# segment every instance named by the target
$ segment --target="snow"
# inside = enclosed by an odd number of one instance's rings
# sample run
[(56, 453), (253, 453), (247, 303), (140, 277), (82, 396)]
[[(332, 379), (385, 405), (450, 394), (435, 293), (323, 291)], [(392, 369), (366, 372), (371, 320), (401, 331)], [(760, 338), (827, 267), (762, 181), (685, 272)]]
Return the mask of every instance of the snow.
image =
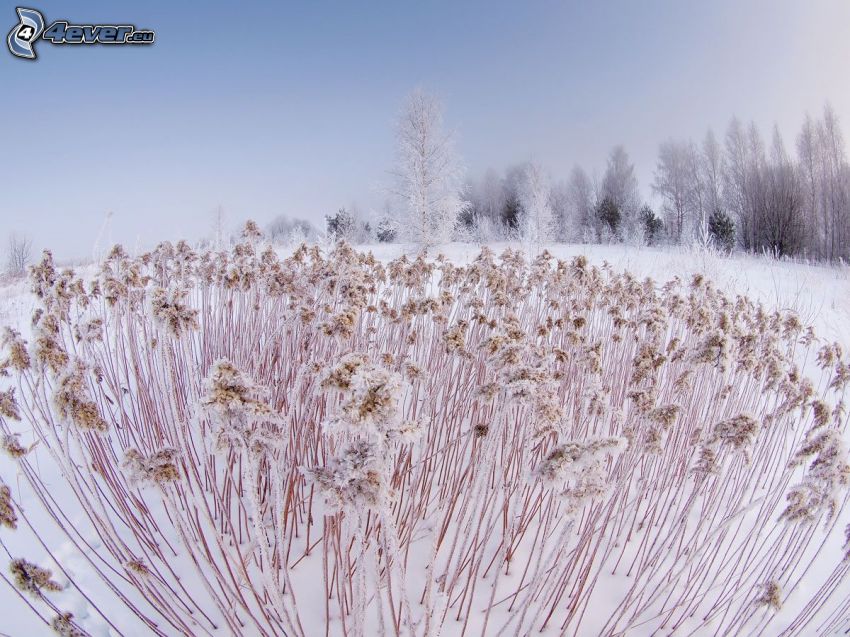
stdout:
[[(676, 277), (686, 281), (695, 274), (703, 274), (728, 295), (746, 295), (772, 309), (794, 310), (805, 324), (813, 326), (818, 336), (841, 343), (845, 351), (850, 350), (850, 267), (821, 265), (775, 260), (765, 257), (739, 255), (729, 258), (707, 251), (616, 245), (549, 245), (548, 250), (557, 257), (565, 259), (584, 254), (595, 265), (610, 264), (614, 270), (627, 270), (640, 277), (651, 277), (659, 284)], [(0, 474), (22, 506), (23, 512), (37, 528), (45, 530), (40, 540), (29, 535), (21, 523), (17, 531), (2, 530), (2, 539), (13, 557), (26, 557), (54, 570), (54, 577), (63, 585), (68, 579), (47, 557), (44, 545), (51, 547), (65, 570), (74, 577), (89, 598), (95, 602), (126, 635), (146, 634), (146, 629), (129, 611), (111, 597), (104, 585), (89, 569), (85, 561), (44, 514), (12, 462), (4, 456), (0, 462)], [(8, 587), (0, 598), (0, 633), (16, 637), (43, 634), (49, 630)], [(27, 282), (18, 281), (0, 287), (0, 325), (10, 325), (27, 336), (33, 302)], [(105, 620), (80, 591), (67, 588), (50, 596), (59, 608), (71, 612), (92, 635), (115, 635)], [(67, 488), (45, 452), (37, 449), (35, 453), (42, 479), (56, 497), (61, 497)], [(479, 253), (479, 246), (455, 243), (429, 250), (429, 256), (435, 257), (439, 252), (455, 263), (468, 263)], [(398, 244), (381, 244), (359, 247), (384, 261), (416, 251), (412, 247)], [(835, 564), (830, 559), (822, 566), (815, 564), (814, 589)], [(79, 520), (74, 520), (88, 542), (97, 548), (97, 536)], [(825, 554), (834, 556), (841, 539), (834, 533)], [(497, 254), (506, 247), (521, 247), (516, 244), (498, 243), (490, 246)], [(447, 622), (443, 635), (451, 635), (454, 622)], [(602, 585), (617, 587), (619, 582), (609, 577)], [(414, 563), (425, 562), (425, 555), (415, 556)], [(323, 613), (320, 602), (315, 599), (316, 613)], [(846, 519), (835, 526), (840, 530), (850, 520)], [(298, 577), (310, 576), (302, 571)]]

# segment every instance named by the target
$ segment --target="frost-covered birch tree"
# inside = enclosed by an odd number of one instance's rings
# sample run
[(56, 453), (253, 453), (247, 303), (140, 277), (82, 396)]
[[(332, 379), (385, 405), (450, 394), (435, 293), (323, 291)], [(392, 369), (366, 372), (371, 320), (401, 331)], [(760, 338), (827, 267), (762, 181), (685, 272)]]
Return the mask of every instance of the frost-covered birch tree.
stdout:
[(691, 160), (692, 154), (690, 146), (687, 142), (678, 142), (670, 140), (660, 145), (657, 167), (655, 173), (655, 180), (652, 186), (653, 191), (662, 198), (664, 211), (667, 217), (667, 225), (671, 230), (673, 239), (679, 244), (691, 220), (694, 198), (694, 173)]
[(460, 195), (463, 177), (463, 169), (455, 153), (452, 137), (443, 130), (442, 105), (438, 99), (421, 89), (416, 89), (408, 96), (397, 125), (397, 164), (393, 173), (396, 179), (395, 193), (401, 200), (399, 222), (404, 238), (422, 247), (429, 247), (449, 240), (459, 214), (466, 209), (467, 204)]
[(523, 241), (528, 248), (530, 254), (538, 249), (541, 243), (552, 240), (554, 233), (553, 213), (550, 198), (551, 190), (548, 178), (544, 170), (538, 163), (530, 162), (526, 168), (519, 192), (522, 214), (520, 227)]
[(596, 190), (592, 181), (583, 168), (575, 166), (571, 173), (567, 187), (569, 195), (571, 210), (571, 217), (573, 221), (573, 231), (571, 236), (575, 239), (584, 243), (594, 241), (599, 235), (599, 224), (596, 214)]

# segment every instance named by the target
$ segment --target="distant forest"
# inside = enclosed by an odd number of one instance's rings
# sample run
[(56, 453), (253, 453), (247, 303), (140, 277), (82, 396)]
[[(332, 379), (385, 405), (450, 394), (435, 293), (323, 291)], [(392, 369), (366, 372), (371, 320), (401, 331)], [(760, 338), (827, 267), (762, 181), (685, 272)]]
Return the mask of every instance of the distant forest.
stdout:
[(729, 252), (735, 250), (829, 261), (850, 259), (850, 169), (836, 113), (826, 104), (820, 119), (807, 116), (790, 151), (776, 126), (767, 142), (754, 122), (747, 125), (733, 117), (720, 141), (710, 129), (701, 142), (671, 139), (660, 144), (651, 188), (661, 206), (655, 209), (642, 199), (633, 164), (622, 145), (611, 149), (602, 177), (593, 177), (579, 165), (565, 179), (552, 180), (544, 168), (534, 163), (518, 164), (501, 173), (491, 170), (476, 180), (463, 176), (449, 136), (442, 132), (442, 108), (436, 98), (417, 90), (410, 97), (397, 128), (399, 147), (392, 201), (382, 213), (365, 217), (356, 210), (342, 209), (326, 218), (327, 234), (355, 242), (406, 240), (425, 245), (451, 240), (484, 242), (509, 239), (533, 242), (624, 242), (648, 244), (704, 244)]

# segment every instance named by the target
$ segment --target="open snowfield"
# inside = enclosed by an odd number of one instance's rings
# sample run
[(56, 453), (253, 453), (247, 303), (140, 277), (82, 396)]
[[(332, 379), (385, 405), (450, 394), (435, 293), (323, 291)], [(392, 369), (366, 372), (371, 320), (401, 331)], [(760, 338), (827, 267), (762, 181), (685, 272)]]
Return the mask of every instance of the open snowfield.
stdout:
[[(614, 273), (628, 271), (640, 280), (650, 276), (658, 288), (677, 277), (686, 287), (697, 273), (708, 279), (727, 297), (743, 296), (763, 305), (768, 312), (778, 310), (795, 313), (804, 326), (812, 326), (818, 338), (839, 343), (845, 352), (850, 351), (850, 267), (830, 267), (747, 256), (723, 257), (714, 253), (673, 249), (638, 248), (619, 245), (554, 245), (547, 248), (556, 258), (568, 261), (583, 254), (592, 266), (609, 265)], [(13, 461), (4, 455), (0, 461), (0, 478), (9, 485), (27, 520), (40, 530), (40, 538), (36, 539), (22, 523), (16, 531), (0, 530), (5, 545), (11, 557), (23, 557), (53, 570), (55, 580), (65, 589), (47, 595), (60, 610), (73, 613), (75, 620), (91, 635), (144, 635), (153, 633), (110, 593), (80, 554), (47, 517)], [(840, 558), (844, 527), (850, 522), (846, 510), (826, 541), (818, 560), (779, 612), (781, 617), (763, 634), (778, 634), (783, 627), (782, 612), (792, 618), (823, 582)], [(49, 629), (10, 588), (0, 593), (0, 634), (18, 637), (47, 634)], [(10, 325), (30, 340), (32, 333), (30, 318), (35, 302), (26, 282), (16, 282), (0, 288), (0, 325)], [(36, 445), (29, 458), (52, 497), (61, 502), (74, 498), (48, 453)], [(326, 610), (321, 598), (300, 598), (299, 607), (304, 635), (323, 635)], [(448, 620), (441, 634), (447, 637), (462, 634), (494, 634), (505, 617), (501, 610), (493, 614), (488, 629), (477, 614), (468, 624)], [(603, 607), (602, 597), (594, 597), (579, 635), (590, 635), (602, 629), (612, 609)], [(433, 259), (439, 252), (456, 265), (470, 264), (481, 250), (475, 245), (451, 244), (428, 254)], [(101, 548), (100, 541), (81, 511), (75, 516), (73, 507), (62, 508), (71, 516), (67, 523), (78, 529), (81, 541), (89, 544), (94, 555)], [(313, 560), (292, 571), (295, 593), (322, 577), (320, 560)], [(404, 254), (414, 254), (413, 248), (392, 244), (358, 247), (358, 251), (370, 251), (384, 264)], [(409, 558), (414, 570), (427, 571), (428, 541), (412, 545), (421, 551)], [(625, 582), (616, 575), (601, 577), (597, 588), (620, 591)], [(822, 378), (813, 356), (798, 362), (805, 376)], [(185, 581), (200, 586), (185, 556), (174, 559), (175, 569), (186, 568)], [(628, 635), (658, 634), (652, 622), (629, 631)], [(27, 442), (33, 440), (25, 422), (13, 426)], [(850, 595), (850, 581), (844, 581), (842, 595), (836, 594), (832, 606)], [(199, 634), (229, 635), (226, 624)], [(677, 635), (691, 634), (691, 624), (683, 622)], [(89, 265), (80, 270), (84, 277), (91, 276), (95, 269)], [(498, 255), (508, 244), (495, 244), (490, 247)], [(61, 564), (59, 568), (47, 557), (48, 548)], [(558, 625), (553, 626), (544, 634), (559, 635)], [(157, 510), (156, 497), (148, 498), (152, 510)], [(703, 628), (693, 634), (712, 634), (711, 629)], [(67, 586), (70, 575), (80, 588)], [(378, 630), (376, 625), (367, 623), (366, 631)], [(427, 527), (421, 530), (425, 537), (434, 530)]]

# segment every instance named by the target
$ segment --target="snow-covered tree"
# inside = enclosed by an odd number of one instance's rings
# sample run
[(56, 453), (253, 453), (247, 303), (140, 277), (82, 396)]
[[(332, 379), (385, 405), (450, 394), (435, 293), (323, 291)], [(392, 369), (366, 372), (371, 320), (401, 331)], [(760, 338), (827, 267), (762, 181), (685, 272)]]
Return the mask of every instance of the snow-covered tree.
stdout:
[(786, 152), (778, 127), (775, 126), (769, 164), (765, 181), (765, 190), (764, 199), (760, 207), (759, 226), (759, 247), (768, 249), (776, 258), (796, 252), (800, 247), (803, 234), (801, 231), (802, 223), (801, 213), (804, 201), (803, 191), (800, 184), (800, 176)]
[(530, 254), (539, 249), (540, 245), (553, 239), (554, 232), (553, 215), (550, 200), (551, 190), (548, 177), (543, 169), (539, 164), (532, 162), (527, 165), (522, 183), (519, 192), (519, 198), (522, 209), (520, 227), (523, 241), (527, 245)]
[(715, 246), (727, 254), (731, 253), (735, 244), (735, 230), (734, 223), (730, 216), (719, 208), (710, 215), (708, 222), (708, 231), (712, 241)]
[(491, 227), (495, 227), (499, 225), (501, 212), (504, 205), (505, 195), (499, 175), (493, 169), (489, 169), (486, 173), (482, 181), (479, 189), (480, 207), (480, 213), (479, 217), (483, 217), (487, 219)]
[(712, 130), (709, 130), (704, 138), (701, 149), (702, 180), (705, 187), (705, 198), (709, 216), (722, 207), (722, 150)]
[(501, 223), (505, 238), (515, 239), (523, 232), (520, 225), (522, 212), (521, 193), (527, 167), (526, 163), (509, 167), (502, 182), (502, 188), (504, 195), (501, 216)]
[(599, 224), (596, 214), (596, 196), (594, 186), (589, 176), (580, 166), (575, 166), (571, 173), (567, 188), (569, 194), (570, 212), (572, 230), (567, 232), (567, 237), (585, 242), (597, 240), (599, 236)]
[(391, 243), (395, 241), (399, 231), (398, 223), (394, 218), (388, 215), (383, 215), (378, 220), (376, 226), (376, 239), (382, 243)]
[(12, 276), (19, 276), (25, 274), (28, 265), (31, 257), (32, 240), (24, 236), (20, 236), (15, 234), (11, 234), (8, 239), (7, 260), (7, 273)]
[(463, 176), (463, 170), (455, 153), (452, 137), (443, 130), (442, 106), (438, 99), (420, 89), (416, 89), (409, 95), (397, 125), (397, 164), (394, 173), (396, 180), (395, 193), (401, 200), (399, 223), (406, 239), (420, 246), (427, 247), (448, 241), (459, 215), (468, 205), (460, 195)]
[(808, 114), (797, 139), (797, 166), (802, 194), (802, 216), (806, 222), (801, 231), (804, 248), (810, 255), (829, 260), (850, 258), (850, 164), (845, 153), (844, 142), (837, 116), (828, 103), (824, 108), (822, 120), (815, 120)]
[(606, 241), (619, 240), (622, 238), (621, 232), (622, 214), (621, 209), (613, 199), (609, 196), (605, 196), (597, 203), (596, 210), (596, 216), (600, 225), (600, 240)]
[(635, 175), (634, 167), (628, 155), (622, 146), (615, 146), (609, 155), (598, 198), (599, 203), (607, 199), (616, 207), (619, 213), (618, 232), (619, 238), (627, 238), (636, 232), (640, 232), (639, 226), (638, 213), (641, 203), (637, 179)]
[(803, 126), (797, 138), (797, 149), (798, 169), (800, 176), (803, 193), (803, 216), (808, 220), (803, 229), (806, 247), (812, 255), (823, 256), (822, 246), (824, 246), (823, 233), (826, 224), (822, 223), (823, 217), (819, 196), (821, 180), (821, 171), (820, 154), (816, 126), (810, 115), (806, 114)]
[(850, 166), (845, 150), (844, 141), (837, 115), (828, 103), (824, 108), (823, 117), (817, 127), (818, 151), (820, 168), (819, 207), (821, 211), (822, 239), (821, 253), (829, 260), (850, 258)]
[(661, 219), (657, 217), (649, 205), (645, 204), (641, 209), (639, 216), (643, 232), (643, 239), (647, 245), (653, 245), (657, 243), (663, 229), (663, 223)]
[(576, 226), (572, 214), (572, 205), (568, 183), (560, 181), (552, 185), (550, 197), (550, 201), (553, 217), (553, 238), (560, 242), (569, 242), (574, 239)]
[(267, 237), (273, 244), (292, 245), (298, 245), (303, 242), (312, 242), (316, 240), (318, 236), (318, 232), (309, 221), (296, 218), (291, 218), (285, 215), (280, 215), (267, 224), (265, 233)]
[(652, 186), (654, 192), (660, 196), (664, 203), (663, 208), (668, 220), (668, 224), (673, 240), (680, 243), (695, 214), (696, 190), (695, 183), (698, 179), (693, 168), (691, 147), (688, 143), (670, 140), (661, 144), (655, 174), (655, 180)]
[(328, 237), (335, 241), (344, 240), (353, 244), (359, 244), (368, 243), (372, 237), (371, 225), (365, 221), (357, 208), (352, 206), (348, 209), (344, 207), (339, 209), (335, 215), (326, 215), (326, 230)]
[(463, 198), (469, 202), (469, 207), (461, 217), (470, 226), (468, 235), (475, 241), (484, 244), (501, 238), (501, 215), (504, 208), (506, 195), (502, 178), (490, 167), (481, 180), (469, 180), (465, 186)]

